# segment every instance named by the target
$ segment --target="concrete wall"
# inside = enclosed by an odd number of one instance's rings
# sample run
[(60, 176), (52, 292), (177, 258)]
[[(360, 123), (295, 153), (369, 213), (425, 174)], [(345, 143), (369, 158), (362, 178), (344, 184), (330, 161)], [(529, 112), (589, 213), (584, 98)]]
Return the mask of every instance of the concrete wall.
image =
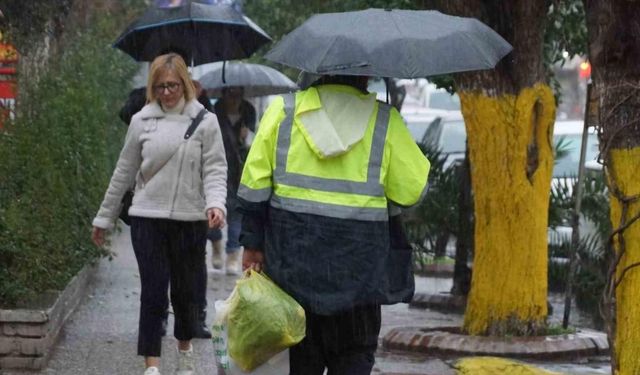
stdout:
[(43, 294), (31, 307), (11, 310), (0, 309), (0, 369), (30, 369), (35, 370), (44, 368), (61, 329), (67, 319), (83, 299), (86, 293), (95, 273), (95, 266), (85, 266), (72, 280), (64, 291), (60, 292), (53, 291)]

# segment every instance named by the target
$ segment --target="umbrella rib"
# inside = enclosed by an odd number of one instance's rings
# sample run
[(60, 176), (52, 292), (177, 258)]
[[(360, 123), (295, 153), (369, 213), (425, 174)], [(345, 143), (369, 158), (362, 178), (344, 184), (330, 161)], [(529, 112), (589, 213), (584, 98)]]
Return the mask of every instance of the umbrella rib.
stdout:
[[(489, 62), (489, 66), (492, 66), (491, 61), (493, 60), (489, 58), (487, 58), (487, 55), (483, 49), (479, 49), (478, 46), (477, 46), (466, 32), (461, 33), (464, 37), (464, 38), (468, 40), (470, 45), (479, 55), (483, 57), (483, 60), (485, 60), (485, 62)], [(495, 65), (496, 64), (492, 65), (495, 66)]]
[(328, 43), (327, 47), (324, 51), (323, 50), (322, 57), (319, 61), (318, 66), (314, 67), (318, 70), (321, 66), (322, 61), (323, 62), (329, 51), (334, 45), (336, 41), (337, 37), (333, 35), (331, 43)]
[(397, 22), (396, 21), (395, 15), (393, 11), (389, 11), (391, 14), (391, 21), (392, 21), (394, 26), (398, 32), (398, 33), (404, 37), (406, 36), (402, 31), (400, 27), (399, 27)]

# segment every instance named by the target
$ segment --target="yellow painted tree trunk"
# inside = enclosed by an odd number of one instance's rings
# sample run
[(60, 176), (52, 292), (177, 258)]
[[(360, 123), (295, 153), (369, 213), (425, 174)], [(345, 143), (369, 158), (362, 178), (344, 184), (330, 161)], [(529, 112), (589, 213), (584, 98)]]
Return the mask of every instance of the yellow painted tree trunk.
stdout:
[[(627, 375), (640, 373), (640, 355), (638, 343), (640, 343), (640, 293), (640, 268), (628, 268), (640, 262), (640, 222), (636, 221), (620, 235), (614, 236), (614, 247), (617, 253), (624, 247), (624, 252), (616, 270), (616, 279), (621, 280), (616, 289), (616, 321), (617, 321), (615, 338), (616, 356), (615, 362), (618, 367), (616, 374)], [(637, 175), (640, 170), (640, 147), (629, 149), (616, 149), (611, 151), (609, 172), (610, 178), (618, 188), (621, 194), (626, 197), (632, 197), (640, 195), (640, 180)], [(640, 203), (637, 199), (629, 205), (625, 213), (621, 202), (611, 195), (610, 200), (612, 225), (614, 229), (618, 227), (623, 223), (629, 223), (630, 219), (640, 214)]]
[(547, 230), (549, 193), (553, 163), (552, 133), (555, 116), (555, 102), (551, 89), (542, 83), (522, 90), (516, 95), (507, 94), (497, 97), (490, 97), (478, 92), (460, 92), (463, 113), (467, 129), (475, 210), (475, 250), (471, 287), (464, 319), (464, 329), (471, 334), (503, 335), (508, 334), (527, 335), (536, 333), (544, 326), (547, 313)]
[(615, 271), (605, 288), (603, 310), (611, 351), (612, 373), (619, 375), (640, 375), (640, 268), (635, 267), (640, 260), (640, 221), (631, 222), (640, 212), (640, 180), (638, 176), (640, 169), (640, 73), (638, 66), (640, 46), (636, 39), (627, 39), (627, 35), (638, 35), (638, 20), (640, 16), (640, 2), (632, 0), (584, 0), (589, 40), (589, 60), (592, 65), (592, 78), (596, 95), (594, 101), (597, 105), (593, 112), (599, 128), (600, 146), (607, 175), (610, 194), (611, 222), (615, 235), (612, 242), (614, 255), (621, 261), (613, 264)]

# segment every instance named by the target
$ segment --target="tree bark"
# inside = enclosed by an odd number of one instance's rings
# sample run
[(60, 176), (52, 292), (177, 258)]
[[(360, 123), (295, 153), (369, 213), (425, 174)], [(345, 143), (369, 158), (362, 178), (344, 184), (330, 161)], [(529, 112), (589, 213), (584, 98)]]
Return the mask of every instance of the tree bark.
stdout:
[(629, 0), (585, 0), (589, 41), (589, 59), (592, 66), (592, 77), (598, 100), (597, 114), (601, 148), (610, 192), (611, 217), (614, 233), (610, 244), (615, 255), (610, 272), (610, 279), (604, 296), (602, 309), (612, 351), (612, 371), (617, 374), (634, 374), (640, 372), (640, 358), (637, 344), (640, 340), (640, 270), (636, 267), (640, 259), (640, 224), (635, 220), (640, 214), (640, 181), (637, 176), (640, 166), (640, 73), (638, 66), (640, 59), (640, 2)]
[(460, 96), (468, 136), (475, 215), (474, 259), (471, 286), (465, 314), (464, 328), (469, 334), (503, 335), (509, 334), (522, 335), (537, 334), (544, 330), (547, 311), (547, 212), (553, 160), (551, 140), (552, 128), (555, 116), (555, 101), (551, 90), (547, 84), (543, 61), (543, 24), (548, 7), (546, 1), (515, 0), (511, 1), (486, 0), (430, 1), (445, 13), (478, 18), (502, 35), (515, 49), (492, 70), (457, 74), (455, 78), (457, 90)]

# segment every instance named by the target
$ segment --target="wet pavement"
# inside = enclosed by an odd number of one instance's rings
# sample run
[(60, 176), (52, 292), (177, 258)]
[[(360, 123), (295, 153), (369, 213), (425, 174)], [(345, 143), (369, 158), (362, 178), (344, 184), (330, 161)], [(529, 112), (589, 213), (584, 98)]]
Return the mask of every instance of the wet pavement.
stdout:
[[(137, 330), (140, 286), (136, 262), (131, 248), (128, 227), (123, 226), (123, 230), (113, 236), (112, 249), (117, 255), (112, 261), (102, 260), (95, 277), (95, 284), (93, 290), (68, 321), (61, 333), (46, 369), (36, 373), (65, 375), (88, 374), (143, 374), (143, 359), (136, 355)], [(451, 366), (455, 358), (440, 359), (423, 355), (390, 352), (379, 349), (373, 374), (400, 375), (440, 375), (455, 374)], [(406, 303), (383, 307), (381, 338), (393, 327), (406, 326), (427, 326), (431, 327), (458, 325), (462, 322), (462, 314), (444, 313), (431, 310), (410, 308)], [(577, 363), (546, 362), (542, 363), (529, 362), (547, 369), (577, 375), (610, 373), (606, 358), (589, 358)], [(236, 277), (210, 270), (207, 295), (210, 307), (218, 299), (225, 299), (234, 287)], [(208, 340), (193, 340), (197, 361), (197, 374), (216, 375), (212, 343)], [(177, 362), (174, 338), (170, 334), (163, 339), (162, 374), (172, 374)], [(426, 293), (436, 293), (448, 291), (451, 285), (451, 279), (417, 277), (417, 290)], [(1, 375), (35, 374), (34, 372), (0, 371)], [(212, 306), (206, 320), (210, 326), (213, 319)], [(168, 332), (172, 332), (172, 320), (170, 316)], [(556, 314), (562, 314), (561, 307), (556, 309)]]

